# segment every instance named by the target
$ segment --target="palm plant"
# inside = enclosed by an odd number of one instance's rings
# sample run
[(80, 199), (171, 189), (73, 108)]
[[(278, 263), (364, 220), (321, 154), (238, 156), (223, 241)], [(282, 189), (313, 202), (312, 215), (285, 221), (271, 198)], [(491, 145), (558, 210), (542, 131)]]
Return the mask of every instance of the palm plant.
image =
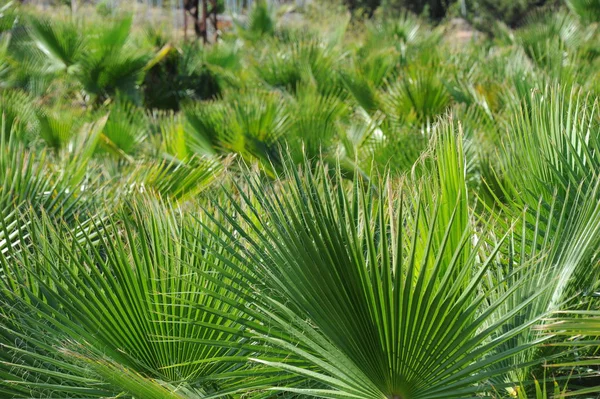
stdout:
[[(159, 23), (150, 32), (138, 30), (132, 17), (105, 16), (106, 30), (91, 13), (85, 20), (39, 17), (34, 7), (0, 9), (0, 396), (10, 398), (322, 398), (392, 399), (493, 397), (526, 399), (597, 394), (598, 362), (597, 300), (600, 233), (600, 156), (598, 100), (598, 25), (572, 0), (567, 11), (535, 16), (523, 27), (461, 48), (441, 39), (442, 31), (411, 15), (379, 16), (368, 22), (337, 15), (280, 27), (266, 2), (257, 2), (247, 22), (212, 46), (181, 43)], [(305, 17), (327, 8), (307, 5)]]
[[(84, 91), (87, 101), (97, 105), (119, 92), (135, 101), (140, 101), (137, 87), (142, 80), (146, 69), (157, 62), (149, 52), (137, 50), (131, 46), (128, 39), (131, 29), (132, 18), (128, 17), (112, 21), (108, 28), (86, 36), (79, 35), (82, 27), (74, 22), (61, 22), (31, 18), (28, 25), (29, 39), (22, 38), (19, 44), (20, 57), (24, 63), (36, 64), (41, 74), (58, 77), (71, 75)], [(160, 52), (155, 56), (159, 59), (165, 56), (167, 52)]]
[[(501, 226), (499, 234), (520, 214), (521, 218), (515, 230), (522, 244), (520, 256), (534, 257), (543, 256), (549, 260), (537, 271), (537, 282), (530, 287), (531, 293), (541, 284), (550, 284), (549, 292), (539, 298), (536, 307), (529, 310), (535, 314), (543, 311), (552, 312), (575, 303), (589, 293), (595, 283), (597, 263), (598, 230), (600, 226), (600, 211), (595, 173), (597, 146), (595, 130), (596, 106), (575, 90), (569, 92), (559, 87), (548, 87), (543, 94), (534, 92), (530, 101), (522, 104), (513, 121), (506, 147), (504, 177), (502, 181), (503, 204), (498, 200), (495, 205), (496, 210), (489, 209), (497, 216), (490, 225)], [(558, 356), (560, 352), (554, 347), (544, 347), (525, 352), (524, 359)]]
[(450, 103), (450, 99), (445, 87), (436, 75), (436, 71), (435, 67), (431, 66), (427, 68), (413, 68), (407, 71), (405, 75), (401, 77), (397, 83), (390, 88), (387, 104), (391, 113), (396, 119), (410, 123), (422, 124), (432, 120), (446, 111)]
[(42, 20), (32, 19), (29, 24), (29, 32), (34, 44), (41, 52), (40, 57), (44, 57), (42, 60), (45, 64), (40, 67), (44, 72), (49, 74), (62, 72), (69, 73), (75, 73), (78, 67), (79, 59), (80, 55), (84, 48), (84, 38), (79, 33), (82, 27), (72, 22), (55, 23), (48, 20)]
[(277, 163), (278, 148), (289, 124), (289, 117), (284, 111), (281, 101), (282, 97), (276, 93), (260, 92), (251, 92), (244, 96), (239, 94), (235, 99), (195, 105), (187, 108), (184, 112), (190, 127), (190, 143), (197, 149), (203, 151), (239, 154), (244, 159), (249, 161), (258, 160), (268, 171), (271, 162)]
[[(254, 361), (316, 382), (316, 387), (301, 388), (279, 384), (271, 389), (316, 397), (405, 398), (469, 397), (494, 389), (488, 383), (493, 377), (505, 375), (512, 367), (495, 367), (501, 362), (540, 342), (536, 339), (514, 346), (504, 347), (514, 337), (530, 330), (543, 314), (527, 317), (520, 325), (507, 325), (512, 318), (522, 314), (546, 290), (544, 285), (513, 309), (506, 311), (505, 302), (529, 285), (532, 274), (524, 272), (507, 290), (502, 279), (485, 282), (494, 269), (504, 242), (502, 238), (495, 247), (472, 243), (474, 231), (467, 213), (464, 179), (459, 172), (454, 180), (445, 174), (458, 169), (442, 169), (451, 165), (461, 167), (460, 142), (455, 139), (451, 125), (441, 125), (437, 150), (441, 160), (430, 180), (438, 183), (419, 182), (414, 191), (406, 184), (389, 181), (373, 189), (357, 180), (347, 189), (339, 179), (339, 170), (332, 179), (325, 166), (312, 173), (288, 171), (291, 181), (280, 188), (272, 189), (254, 180), (247, 181), (249, 194), (242, 194), (240, 205), (232, 196), (237, 211), (234, 217), (223, 206), (222, 215), (229, 222), (221, 224), (221, 231), (235, 230), (243, 240), (223, 243), (224, 248), (251, 268), (227, 261), (218, 270), (225, 276), (239, 275), (255, 291), (243, 294), (245, 303), (252, 303), (251, 312), (262, 321), (255, 327), (256, 339), (265, 345), (266, 355), (256, 357)], [(268, 351), (271, 346), (291, 353), (293, 357), (278, 357)], [(515, 269), (522, 271), (536, 259), (522, 259)]]
[(324, 93), (331, 92), (339, 87), (332, 72), (333, 68), (341, 59), (343, 55), (336, 47), (337, 42), (330, 42), (321, 37), (308, 34), (292, 35), (285, 41), (274, 44), (275, 48), (264, 52), (258, 59), (255, 67), (258, 77), (273, 88), (285, 89), (293, 93), (301, 83), (312, 84), (316, 83), (318, 88)]
[(33, 326), (23, 317), (16, 317), (15, 312), (7, 314), (4, 309), (17, 309), (16, 303), (5, 297), (3, 293), (0, 299), (3, 309), (0, 314), (2, 325), (0, 333), (0, 377), (3, 381), (0, 385), (0, 391), (4, 397), (24, 397), (38, 395), (44, 395), (44, 392), (53, 391), (53, 397), (59, 398), (76, 397), (105, 397), (116, 393), (107, 386), (91, 376), (88, 371), (57, 353), (52, 346), (51, 334), (40, 334), (39, 326)]
[(35, 108), (32, 104), (33, 100), (28, 94), (22, 91), (13, 90), (0, 93), (0, 111), (2, 118), (2, 130), (0, 133), (6, 140), (11, 135), (17, 136), (19, 140), (26, 141), (31, 138), (30, 133), (35, 123)]
[(589, 74), (586, 70), (586, 63), (578, 62), (579, 57), (589, 56), (589, 51), (597, 41), (597, 29), (592, 25), (587, 27), (571, 14), (559, 12), (550, 14), (536, 14), (524, 28), (520, 29), (518, 37), (525, 50), (532, 60), (545, 70), (551, 76), (557, 77), (564, 84), (575, 82), (585, 82)]
[[(80, 60), (82, 68), (79, 79), (86, 93), (97, 103), (102, 101), (118, 92), (134, 100), (139, 102), (137, 87), (142, 80), (147, 66), (155, 62), (147, 52), (140, 52), (133, 48), (128, 46), (128, 39), (131, 28), (131, 17), (116, 21), (107, 29), (103, 29), (95, 40), (91, 43), (87, 54)], [(158, 57), (165, 56), (159, 52)]]
[(400, 54), (400, 61), (405, 64), (417, 53), (422, 49), (429, 49), (436, 46), (441, 41), (441, 32), (438, 30), (427, 29), (426, 23), (414, 15), (406, 12), (397, 17), (384, 16), (379, 20), (374, 21), (367, 26), (368, 32), (365, 44), (368, 47), (382, 48), (381, 43), (387, 44), (385, 47), (394, 47)]
[(165, 154), (160, 158), (134, 164), (130, 171), (130, 175), (126, 180), (129, 191), (148, 192), (154, 192), (157, 196), (183, 202), (192, 199), (211, 186), (218, 178), (222, 174), (223, 168), (218, 159), (193, 155), (186, 159), (180, 159)]
[(40, 137), (44, 142), (46, 146), (58, 152), (70, 143), (82, 125), (81, 120), (82, 116), (75, 113), (70, 110), (66, 111), (54, 110), (46, 110), (40, 109), (37, 114), (39, 128), (38, 132)]
[(227, 86), (236, 86), (238, 81), (239, 65), (237, 46), (223, 43), (210, 47), (201, 46), (197, 43), (186, 44), (179, 49), (172, 48), (164, 59), (150, 68), (144, 79), (144, 101), (147, 108), (154, 108), (180, 110), (182, 103), (192, 100), (205, 100), (218, 98)]
[(111, 106), (110, 113), (103, 128), (101, 144), (108, 151), (123, 156), (135, 153), (139, 148), (140, 144), (144, 141), (148, 128), (148, 124), (146, 116), (143, 110), (137, 107), (125, 99), (117, 98), (117, 101)]
[[(290, 148), (290, 157), (300, 164), (304, 158), (313, 159), (318, 159), (319, 155), (332, 157), (348, 155), (339, 153), (339, 145), (343, 130), (340, 125), (348, 118), (348, 111), (343, 102), (335, 94), (323, 95), (318, 93), (317, 89), (314, 85), (301, 88), (296, 94), (294, 103), (290, 104), (286, 111), (290, 114), (291, 124), (289, 131), (286, 135), (286, 142)], [(299, 153), (291, 153), (295, 150)]]
[(600, 22), (600, 3), (596, 0), (567, 0), (566, 2), (571, 11), (578, 15), (583, 21), (592, 22)]
[[(535, 91), (526, 99), (516, 106), (506, 145), (506, 158), (512, 162), (505, 172), (510, 178), (506, 190), (507, 197), (527, 204), (534, 209), (540, 198), (549, 203), (554, 195), (558, 195), (561, 201), (567, 201), (570, 192), (580, 187), (583, 193), (593, 193), (596, 178), (597, 148), (597, 100), (585, 96), (576, 89), (563, 88), (559, 86), (547, 86), (543, 92)], [(528, 174), (524, 175), (521, 170), (527, 170)], [(514, 209), (523, 209), (522, 205)]]
[[(1, 334), (8, 358), (23, 353), (21, 360), (0, 364), (0, 372), (10, 375), (8, 386), (21, 386), (38, 394), (51, 387), (59, 396), (73, 394), (79, 397), (123, 395), (138, 397), (198, 398), (236, 379), (219, 381), (218, 374), (240, 368), (239, 359), (252, 348), (237, 338), (243, 327), (231, 319), (242, 313), (228, 304), (231, 300), (217, 301), (204, 291), (215, 291), (234, 301), (235, 290), (220, 289), (203, 276), (210, 271), (212, 255), (206, 255), (206, 246), (212, 240), (201, 224), (192, 218), (181, 219), (178, 211), (151, 199), (142, 200), (123, 210), (119, 217), (83, 223), (74, 229), (66, 229), (43, 218), (27, 228), (28, 237), (34, 244), (29, 252), (10, 251), (1, 258), (3, 304), (14, 303), (2, 316), (9, 321)], [(8, 339), (18, 336), (32, 345), (14, 346)], [(181, 303), (193, 303), (207, 310), (180, 306)], [(47, 337), (32, 333), (33, 329), (47, 332)], [(40, 367), (39, 362), (50, 361), (51, 368)], [(164, 215), (159, 218), (147, 218), (149, 214)], [(32, 383), (33, 377), (46, 383)]]
[(43, 166), (49, 157), (45, 152), (38, 154), (27, 149), (13, 137), (9, 138), (1, 137), (0, 142), (0, 176), (2, 176), (2, 185), (0, 189), (0, 209), (4, 216), (17, 215), (20, 207), (31, 207), (36, 210), (44, 210), (49, 214), (67, 221), (71, 220), (78, 213), (74, 194), (67, 181), (59, 174)]
[(236, 25), (239, 35), (247, 40), (256, 41), (265, 36), (274, 34), (276, 21), (272, 8), (266, 0), (259, 0), (254, 3), (246, 21), (236, 21)]

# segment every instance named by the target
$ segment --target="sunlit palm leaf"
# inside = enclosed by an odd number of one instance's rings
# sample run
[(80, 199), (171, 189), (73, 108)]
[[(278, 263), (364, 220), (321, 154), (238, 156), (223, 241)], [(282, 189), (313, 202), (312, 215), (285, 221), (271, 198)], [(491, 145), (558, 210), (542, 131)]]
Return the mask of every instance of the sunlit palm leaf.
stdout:
[[(55, 353), (49, 346), (44, 348), (46, 356), (57, 356), (63, 362), (61, 370), (89, 368), (91, 376), (107, 385), (139, 397), (181, 397), (176, 392), (188, 390), (190, 394), (182, 397), (196, 398), (192, 384), (216, 391), (236, 380), (234, 376), (222, 381), (218, 378), (220, 373), (239, 370), (252, 346), (241, 339), (243, 325), (235, 322), (241, 313), (228, 303), (236, 304), (235, 291), (219, 287), (204, 278), (213, 263), (207, 258), (205, 245), (211, 245), (209, 236), (200, 223), (191, 218), (182, 220), (176, 211), (150, 199), (123, 211), (119, 219), (93, 222), (71, 231), (63, 227), (56, 229), (46, 220), (36, 221), (30, 229), (31, 239), (35, 244), (30, 253), (22, 255), (12, 251), (10, 262), (5, 255), (1, 259), (8, 296), (16, 305), (6, 310), (6, 318), (25, 316), (32, 329), (23, 332), (25, 340), (34, 340), (34, 328), (48, 330)], [(7, 365), (14, 368), (16, 376), (26, 373), (30, 363)], [(74, 376), (73, 380), (81, 390), (88, 389), (94, 383)], [(42, 368), (36, 371), (42, 378), (61, 378)], [(213, 296), (204, 294), (205, 290), (223, 295), (223, 301), (217, 301)], [(72, 388), (66, 383), (64, 387), (54, 386), (57, 392), (64, 394)], [(22, 381), (23, 386), (34, 388), (28, 381)], [(180, 306), (192, 302), (200, 307)], [(23, 356), (30, 356), (28, 349), (23, 348)], [(156, 213), (157, 218), (147, 216)]]
[(46, 56), (47, 64), (45, 67), (47, 73), (62, 72), (74, 72), (80, 59), (81, 53), (84, 47), (84, 41), (85, 37), (79, 34), (81, 28), (73, 23), (53, 21), (39, 19), (31, 19), (29, 22), (29, 32), (35, 46)]
[[(329, 179), (327, 170), (320, 169), (314, 173), (287, 172), (291, 182), (276, 190), (254, 181), (249, 181), (251, 194), (237, 208), (240, 216), (230, 217), (223, 230), (234, 228), (243, 240), (227, 244), (228, 250), (253, 266), (247, 270), (230, 263), (229, 267), (241, 274), (256, 291), (247, 301), (256, 304), (259, 319), (271, 329), (255, 328), (261, 340), (292, 353), (313, 367), (302, 367), (286, 360), (256, 357), (255, 361), (319, 382), (324, 388), (314, 389), (280, 386), (273, 389), (326, 398), (426, 398), (471, 397), (491, 389), (487, 382), (493, 377), (503, 375), (514, 367), (496, 367), (503, 360), (512, 357), (540, 341), (533, 337), (529, 342), (497, 351), (514, 336), (527, 331), (542, 315), (527, 316), (519, 326), (505, 326), (511, 318), (522, 313), (546, 289), (544, 285), (510, 311), (499, 312), (507, 298), (528, 283), (531, 274), (526, 273), (505, 292), (501, 280), (487, 288), (482, 281), (494, 263), (502, 242), (495, 247), (472, 246), (471, 224), (465, 225), (460, 205), (440, 194), (419, 196), (407, 188), (389, 183), (373, 190), (357, 182), (349, 189)], [(448, 156), (456, 156), (457, 147), (445, 139)], [(273, 337), (278, 329), (289, 337)]]

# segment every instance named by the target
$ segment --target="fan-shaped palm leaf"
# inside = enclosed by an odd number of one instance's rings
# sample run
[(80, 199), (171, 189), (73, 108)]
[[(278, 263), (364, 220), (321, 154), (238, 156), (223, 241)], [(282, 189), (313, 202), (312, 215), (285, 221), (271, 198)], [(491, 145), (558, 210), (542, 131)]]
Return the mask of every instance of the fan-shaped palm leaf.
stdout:
[(62, 22), (37, 19), (31, 19), (28, 24), (30, 36), (34, 44), (46, 57), (47, 64), (44, 68), (46, 73), (53, 73), (58, 72), (73, 73), (78, 68), (78, 64), (85, 44), (85, 36), (80, 35), (81, 27), (69, 22)]
[[(123, 211), (119, 218), (95, 221), (71, 231), (62, 227), (58, 229), (46, 220), (37, 221), (29, 228), (30, 238), (35, 244), (28, 254), (12, 251), (10, 262), (5, 255), (0, 259), (8, 297), (12, 296), (15, 306), (6, 310), (6, 317), (12, 318), (22, 316), (35, 328), (46, 326), (55, 350), (42, 346), (48, 356), (62, 354), (61, 364), (54, 363), (63, 370), (89, 369), (89, 373), (104, 384), (139, 397), (197, 397), (191, 384), (213, 390), (234, 380), (218, 381), (218, 374), (239, 367), (243, 354), (251, 349), (240, 337), (242, 326), (233, 321), (241, 313), (228, 303), (236, 303), (235, 291), (219, 287), (204, 278), (213, 263), (205, 251), (210, 239), (202, 225), (192, 218), (181, 219), (177, 211), (148, 198)], [(51, 387), (63, 395), (73, 389), (71, 382), (78, 383), (82, 393), (94, 382), (76, 376), (67, 376), (63, 387), (56, 384)], [(27, 372), (30, 362), (13, 362), (16, 376)], [(34, 373), (55, 381), (61, 376), (41, 368)], [(180, 384), (186, 385), (190, 395), (179, 396), (176, 392)], [(225, 299), (218, 302), (204, 291), (217, 292)], [(35, 356), (34, 348), (23, 348), (23, 356)], [(198, 304), (199, 308), (181, 306), (181, 302)], [(24, 331), (25, 340), (33, 340), (31, 331)], [(20, 383), (29, 389), (36, 386), (25, 380)], [(161, 381), (172, 386), (161, 386), (151, 380)], [(18, 356), (18, 348), (11, 348), (13, 356)]]
[[(491, 287), (483, 283), (484, 278), (494, 266), (502, 241), (495, 247), (482, 247), (482, 240), (472, 248), (473, 230), (462, 210), (467, 208), (456, 188), (440, 187), (433, 199), (427, 190), (418, 195), (405, 186), (388, 183), (373, 190), (356, 181), (351, 189), (344, 188), (338, 180), (331, 181), (325, 168), (313, 173), (288, 172), (291, 182), (275, 190), (253, 181), (249, 181), (251, 196), (243, 195), (235, 217), (224, 215), (230, 222), (221, 229), (228, 231), (233, 227), (243, 240), (224, 244), (232, 254), (253, 267), (246, 270), (229, 262), (228, 267), (241, 275), (257, 291), (245, 300), (255, 304), (257, 316), (268, 329), (256, 327), (258, 338), (266, 343), (290, 352), (307, 363), (305, 367), (283, 358), (255, 358), (257, 362), (316, 381), (323, 386), (315, 389), (280, 386), (273, 389), (326, 398), (429, 398), (472, 397), (492, 389), (488, 383), (492, 377), (503, 375), (514, 367), (498, 367), (499, 362), (537, 344), (536, 339), (499, 351), (495, 350), (530, 328), (542, 315), (528, 315), (520, 325), (506, 325), (546, 291), (544, 285), (510, 311), (500, 312), (506, 300), (529, 283), (532, 274), (526, 272), (505, 291), (503, 281), (494, 281)], [(455, 139), (445, 138), (441, 142), (440, 167), (461, 163)], [(522, 260), (519, 270), (535, 260)], [(289, 337), (273, 337), (278, 330)]]

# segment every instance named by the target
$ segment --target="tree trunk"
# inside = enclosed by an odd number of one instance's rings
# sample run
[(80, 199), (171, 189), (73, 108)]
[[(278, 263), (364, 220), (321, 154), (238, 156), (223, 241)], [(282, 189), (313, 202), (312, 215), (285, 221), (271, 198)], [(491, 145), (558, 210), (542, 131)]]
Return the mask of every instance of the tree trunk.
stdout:
[(184, 0), (184, 6), (185, 12), (189, 13), (192, 18), (194, 25), (194, 30), (198, 38), (202, 38), (204, 43), (207, 43), (208, 39), (207, 34), (207, 0), (202, 1), (202, 16), (200, 17), (200, 0)]
[(202, 2), (202, 11), (201, 32), (201, 36), (205, 44), (208, 43), (208, 0), (201, 0)]
[(211, 0), (211, 13), (210, 17), (212, 25), (214, 29), (214, 41), (212, 42), (216, 43), (218, 39), (218, 7), (217, 0)]

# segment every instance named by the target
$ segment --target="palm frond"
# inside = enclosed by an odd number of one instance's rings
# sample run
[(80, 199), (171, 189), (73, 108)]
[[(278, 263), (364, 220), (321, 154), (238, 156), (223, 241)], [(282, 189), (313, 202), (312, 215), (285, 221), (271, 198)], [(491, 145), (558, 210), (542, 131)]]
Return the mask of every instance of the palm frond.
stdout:
[(435, 67), (431, 66), (426, 69), (416, 67), (406, 71), (405, 75), (400, 77), (397, 83), (390, 87), (389, 93), (386, 99), (386, 107), (391, 115), (401, 121), (405, 121), (409, 123), (423, 124), (429, 121), (433, 121), (435, 117), (444, 113), (450, 105), (450, 98), (445, 87), (436, 75), (436, 71)]
[(597, 0), (567, 0), (566, 2), (571, 11), (584, 21), (589, 22), (600, 22), (600, 2)]
[[(35, 341), (35, 330), (48, 331), (50, 342), (43, 348), (47, 357), (55, 354), (60, 361), (53, 362), (63, 371), (55, 374), (50, 370), (38, 369), (34, 373), (55, 381), (71, 371), (80, 373), (66, 376), (64, 385), (56, 384), (51, 387), (63, 395), (78, 389), (84, 394), (94, 382), (76, 376), (86, 373), (104, 386), (139, 397), (203, 398), (202, 386), (211, 390), (231, 383), (236, 378), (220, 381), (219, 374), (235, 370), (244, 363), (244, 355), (253, 349), (241, 337), (244, 326), (234, 321), (240, 312), (229, 304), (237, 302), (234, 291), (219, 287), (204, 276), (211, 273), (212, 256), (207, 254), (205, 245), (210, 245), (210, 234), (192, 218), (182, 219), (179, 211), (150, 198), (133, 204), (116, 218), (96, 220), (72, 229), (58, 228), (42, 218), (29, 227), (30, 238), (35, 244), (27, 254), (12, 251), (10, 261), (2, 255), (3, 281), (10, 290), (5, 292), (16, 304), (5, 311), (8, 319), (23, 315), (31, 327), (22, 332), (25, 340)], [(23, 378), (31, 363), (13, 361), (14, 374)], [(35, 348), (21, 349), (24, 357), (35, 356)], [(204, 291), (217, 292), (224, 297), (220, 302)], [(160, 219), (146, 217), (159, 210)], [(12, 356), (17, 353), (19, 349), (11, 347)], [(24, 386), (31, 388), (36, 386), (23, 381)], [(191, 303), (198, 307), (180, 306)], [(187, 390), (189, 395), (178, 395)]]
[[(487, 391), (491, 377), (507, 374), (509, 368), (494, 366), (541, 341), (537, 339), (491, 354), (494, 350), (530, 328), (543, 314), (527, 316), (521, 324), (506, 328), (506, 322), (520, 313), (546, 291), (546, 286), (539, 286), (537, 292), (510, 311), (498, 313), (510, 294), (529, 284), (529, 275), (515, 282), (508, 293), (497, 295), (493, 302), (484, 299), (503, 291), (501, 280), (487, 289), (483, 283), (484, 276), (492, 268), (503, 241), (495, 247), (472, 246), (472, 228), (460, 211), (465, 205), (455, 205), (437, 191), (434, 199), (425, 191), (415, 193), (406, 186), (396, 186), (390, 181), (374, 190), (358, 181), (346, 188), (323, 167), (313, 173), (288, 171), (291, 181), (274, 190), (256, 181), (248, 181), (251, 195), (243, 195), (236, 218), (223, 214), (230, 222), (221, 226), (225, 232), (233, 228), (243, 240), (228, 244), (227, 249), (253, 267), (249, 271), (229, 263), (228, 267), (241, 274), (257, 292), (246, 300), (255, 304), (257, 315), (269, 329), (269, 334), (257, 328), (258, 338), (307, 362), (308, 366), (299, 366), (286, 360), (256, 357), (255, 361), (321, 383), (325, 388), (316, 389), (279, 386), (273, 389), (325, 398), (357, 397), (366, 398), (397, 397), (464, 397)], [(456, 159), (457, 146), (447, 137), (442, 143), (447, 155)], [(277, 329), (289, 337), (273, 337)]]
[(85, 44), (84, 37), (79, 34), (80, 28), (76, 24), (68, 22), (60, 22), (33, 18), (28, 23), (29, 33), (34, 45), (45, 55), (47, 64), (44, 67), (46, 73), (53, 73), (57, 72), (68, 73), (73, 73), (77, 68)]

